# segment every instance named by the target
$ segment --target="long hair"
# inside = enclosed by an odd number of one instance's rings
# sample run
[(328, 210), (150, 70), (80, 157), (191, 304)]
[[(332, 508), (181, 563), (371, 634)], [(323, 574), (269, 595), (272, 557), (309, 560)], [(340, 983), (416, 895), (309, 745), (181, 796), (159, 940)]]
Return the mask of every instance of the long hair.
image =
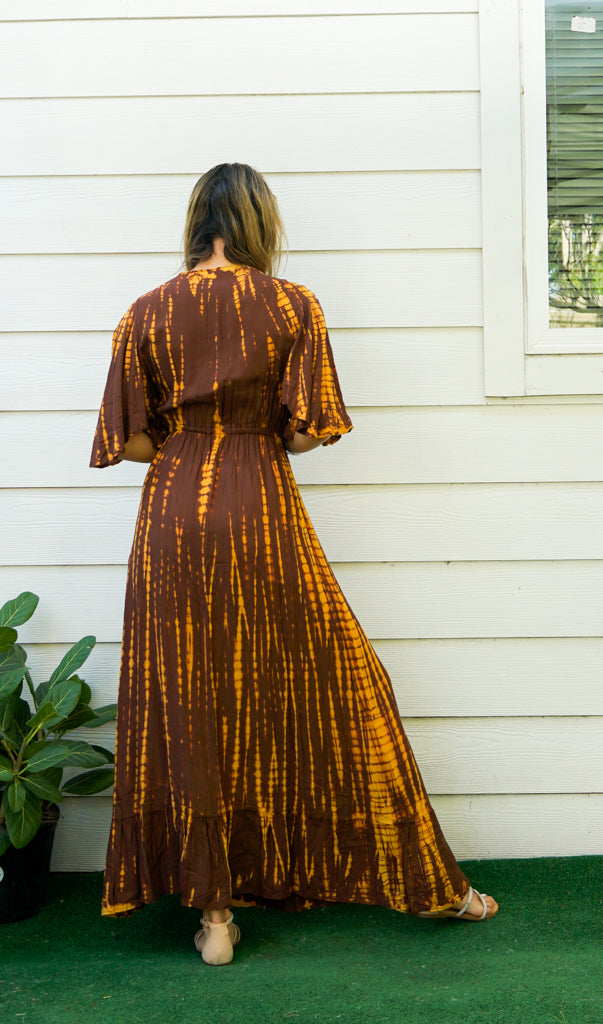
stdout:
[(275, 277), (283, 252), (284, 227), (277, 201), (262, 175), (246, 163), (223, 163), (214, 166), (203, 174), (195, 184), (189, 200), (183, 238), (184, 261), (187, 272), (199, 262), (210, 259), (213, 252), (213, 239), (218, 236), (224, 240), (224, 255), (230, 262), (248, 265)]

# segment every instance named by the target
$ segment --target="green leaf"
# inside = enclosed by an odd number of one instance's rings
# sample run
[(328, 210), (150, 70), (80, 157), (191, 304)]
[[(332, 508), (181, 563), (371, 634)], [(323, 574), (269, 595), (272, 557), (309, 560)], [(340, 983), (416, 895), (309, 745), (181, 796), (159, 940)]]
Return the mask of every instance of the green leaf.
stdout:
[(27, 701), (15, 695), (10, 698), (13, 703), (13, 719), (24, 736), (26, 732), (26, 727), (28, 722), (32, 716), (32, 710)]
[(62, 793), (69, 793), (83, 795), (87, 795), (100, 792), (114, 784), (114, 768), (105, 767), (82, 773), (65, 782), (61, 789)]
[(36, 731), (42, 727), (49, 729), (54, 725), (61, 723), (71, 712), (78, 702), (81, 691), (81, 682), (74, 680), (66, 680), (53, 686), (40, 705), (36, 713), (28, 724), (28, 732), (33, 735), (32, 730)]
[(18, 634), (16, 630), (10, 627), (0, 626), (0, 650), (3, 651), (13, 646), (18, 637)]
[(92, 749), (98, 752), (104, 756), (107, 763), (114, 764), (115, 762), (115, 756), (114, 752), (109, 749), (99, 745), (95, 744), (91, 744)]
[(62, 801), (63, 797), (61, 790), (48, 779), (45, 774), (37, 774), (32, 777), (23, 776), (22, 781), (25, 787), (38, 797), (44, 799), (54, 802), (58, 802)]
[(61, 745), (69, 749), (69, 756), (62, 762), (65, 767), (96, 767), (107, 763), (107, 759), (105, 755), (94, 749), (91, 745), (84, 741), (79, 741), (67, 740), (61, 739)]
[(38, 777), (42, 776), (57, 787), (58, 787), (62, 779), (63, 773), (63, 769), (58, 765), (53, 765), (42, 773), (36, 773), (37, 778)]
[(41, 705), (46, 698), (48, 692), (49, 686), (49, 681), (44, 681), (37, 686), (34, 691), (35, 695), (35, 699), (38, 707)]
[(0, 704), (0, 732), (9, 740), (11, 744), (20, 748), (27, 730), (26, 725), (31, 716), (31, 710), (29, 704), (15, 693), (5, 701)]
[(76, 706), (72, 713), (67, 717), (55, 731), (62, 734), (84, 725), (94, 718), (94, 713), (87, 703), (83, 703), (80, 701)]
[(47, 699), (51, 701), (56, 710), (56, 714), (60, 716), (60, 720), (66, 718), (73, 710), (79, 701), (81, 692), (81, 682), (76, 678), (62, 681), (54, 684), (49, 692)]
[(8, 832), (4, 824), (0, 824), (0, 857), (11, 845), (10, 836), (9, 838)]
[(68, 651), (52, 674), (49, 681), (51, 686), (63, 680), (65, 680), (83, 664), (89, 655), (96, 642), (96, 636), (86, 636), (80, 640)]
[(14, 644), (14, 650), (16, 655), (19, 660), (19, 663), (25, 664), (27, 660), (27, 653), (25, 649), (19, 644)]
[(2, 806), (4, 810), (6, 827), (12, 844), (17, 848), (21, 848), (27, 845), (37, 832), (41, 822), (42, 812), (41, 801), (27, 791), (23, 805), (19, 811), (15, 811), (10, 807), (5, 791), (3, 797)]
[(95, 718), (84, 724), (89, 728), (94, 728), (113, 720), (116, 718), (118, 706), (117, 702), (94, 709)]
[(17, 689), (23, 678), (25, 671), (24, 665), (1, 672), (0, 677), (0, 701), (4, 700), (9, 696)]
[(19, 644), (14, 644), (11, 648), (0, 652), (0, 674), (7, 670), (21, 666), (25, 666), (26, 658), (26, 654), (23, 648)]
[(80, 702), (89, 705), (91, 698), (91, 690), (88, 684), (83, 680), (81, 680), (82, 686), (82, 691), (80, 697)]
[(28, 773), (39, 773), (44, 772), (50, 767), (65, 761), (69, 757), (71, 752), (68, 746), (68, 741), (46, 741), (42, 740), (28, 745), (24, 753), (24, 760), (26, 761)]
[(12, 781), (14, 774), (13, 764), (5, 757), (0, 755), (0, 782), (5, 782)]
[(27, 702), (22, 701), (15, 693), (0, 703), (0, 732), (13, 747), (18, 750), (23, 742), (23, 735), (20, 725), (25, 718), (29, 718), (30, 711), (28, 705), (26, 712), (21, 706)]
[(19, 812), (23, 807), (27, 794), (27, 792), (21, 780), (15, 777), (12, 784), (7, 787), (8, 804), (12, 811)]
[(41, 729), (45, 727), (49, 729), (52, 722), (62, 721), (63, 715), (57, 718), (57, 714), (55, 706), (51, 701), (48, 701), (40, 707), (36, 713), (30, 720), (28, 724), (28, 735), (32, 737)]
[(18, 597), (5, 603), (0, 609), (0, 626), (9, 626), (16, 627), (27, 621), (33, 614), (39, 602), (39, 596), (27, 591), (21, 593)]

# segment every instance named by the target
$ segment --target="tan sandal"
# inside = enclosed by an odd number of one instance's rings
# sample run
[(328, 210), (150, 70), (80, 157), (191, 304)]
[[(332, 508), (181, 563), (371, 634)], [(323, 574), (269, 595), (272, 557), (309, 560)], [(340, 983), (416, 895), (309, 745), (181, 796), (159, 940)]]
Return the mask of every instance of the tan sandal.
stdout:
[(233, 958), (233, 946), (240, 941), (241, 933), (238, 925), (233, 922), (233, 912), (224, 922), (213, 922), (203, 916), (201, 920), (204, 926), (194, 935), (194, 943), (196, 948), (201, 954), (204, 962), (213, 965), (220, 965), (230, 963)]
[[(429, 918), (442, 918), (451, 917), (462, 918), (468, 921), (481, 921), (494, 916), (498, 910), (498, 905), (495, 900), (495, 909), (490, 910), (486, 902), (486, 894), (482, 894), (470, 886), (468, 896), (465, 902), (459, 911), (450, 908), (436, 912), (420, 912), (417, 916)], [(480, 916), (475, 916), (467, 913), (473, 897), (474, 893), (480, 898), (484, 910)]]

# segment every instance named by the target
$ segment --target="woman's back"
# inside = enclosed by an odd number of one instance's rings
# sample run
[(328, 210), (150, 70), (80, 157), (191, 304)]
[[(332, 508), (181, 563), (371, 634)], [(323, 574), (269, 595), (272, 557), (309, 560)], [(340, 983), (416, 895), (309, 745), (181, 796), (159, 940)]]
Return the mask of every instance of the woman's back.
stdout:
[(277, 436), (292, 436), (294, 430), (308, 430), (314, 436), (335, 439), (353, 427), (344, 406), (322, 309), (314, 293), (305, 286), (267, 275), (252, 267), (239, 264), (184, 272), (138, 298), (123, 316), (114, 335), (112, 366), (106, 388), (91, 465), (103, 466), (119, 460), (115, 446), (136, 430), (147, 430), (158, 448), (173, 431), (191, 428), (262, 431)]

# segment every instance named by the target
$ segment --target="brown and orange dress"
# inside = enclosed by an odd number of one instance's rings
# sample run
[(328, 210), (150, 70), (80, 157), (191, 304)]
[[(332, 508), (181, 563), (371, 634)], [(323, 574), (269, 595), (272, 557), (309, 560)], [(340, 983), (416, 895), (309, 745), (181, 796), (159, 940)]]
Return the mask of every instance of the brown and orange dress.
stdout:
[(101, 908), (102, 915), (125, 916), (169, 893), (181, 893), (181, 904), (200, 909), (241, 905), (274, 906), (297, 911), (337, 901), (379, 905), (410, 913), (443, 908), (461, 900), (470, 888), (441, 832), (404, 731), (389, 676), (342, 593), (303, 504), (283, 441), (299, 429), (332, 445), (353, 428), (342, 397), (322, 308), (311, 289), (239, 264), (183, 272), (135, 300), (117, 325), (90, 461), (92, 467), (115, 465), (130, 435), (146, 430), (158, 448), (144, 479), (127, 573), (116, 729), (115, 785)]

